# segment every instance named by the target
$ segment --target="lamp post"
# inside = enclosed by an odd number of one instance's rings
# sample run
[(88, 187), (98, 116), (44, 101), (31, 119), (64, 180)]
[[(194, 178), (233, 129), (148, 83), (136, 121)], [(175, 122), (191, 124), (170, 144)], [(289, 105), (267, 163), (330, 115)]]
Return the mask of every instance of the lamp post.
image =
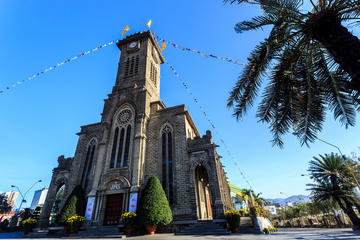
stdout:
[(319, 138), (316, 139), (318, 140), (333, 147), (337, 148), (337, 149), (342, 157), (343, 155), (339, 147), (326, 141)]
[[(321, 139), (317, 138), (319, 140), (324, 143), (336, 148), (337, 148), (337, 149), (342, 157), (343, 157), (344, 161), (346, 158), (346, 156), (342, 154), (342, 153), (339, 147), (335, 145)], [(360, 189), (360, 185), (353, 172), (351, 171), (350, 171), (353, 178), (356, 183), (358, 188)]]
[[(337, 149), (338, 150), (340, 154), (344, 159), (345, 160), (346, 158), (342, 153), (339, 147), (322, 139), (318, 138), (316, 139), (318, 140)], [(352, 171), (351, 172), (352, 176), (357, 185), (357, 186), (360, 190), (360, 185), (358, 181)], [(293, 135), (297, 135), (300, 133), (298, 132), (293, 132)], [(304, 174), (300, 175), (303, 176), (303, 175)]]
[(11, 187), (16, 188), (17, 188), (17, 189), (22, 197), (22, 200), (19, 207), (19, 211), (21, 210), (22, 204), (22, 203), (27, 201), (24, 200), (27, 194), (37, 183), (42, 182), (42, 180), (39, 180), (37, 181), (26, 191), (24, 195), (22, 194), (18, 186), (12, 185), (11, 186)]

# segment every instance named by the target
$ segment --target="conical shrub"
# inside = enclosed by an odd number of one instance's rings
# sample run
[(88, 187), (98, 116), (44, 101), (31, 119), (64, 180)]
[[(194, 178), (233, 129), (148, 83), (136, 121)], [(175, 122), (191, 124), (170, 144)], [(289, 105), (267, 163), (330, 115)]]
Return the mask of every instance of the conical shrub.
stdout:
[(142, 193), (142, 194), (138, 211), (139, 221), (141, 225), (149, 226), (160, 225), (166, 225), (172, 222), (172, 212), (169, 205), (167, 198), (161, 184), (159, 180), (156, 176), (152, 176), (148, 181)]
[(77, 186), (76, 186), (71, 194), (66, 201), (64, 206), (61, 210), (59, 216), (56, 217), (56, 222), (59, 224), (64, 224), (68, 218), (69, 218), (76, 215), (84, 216), (85, 212), (85, 194), (81, 186), (79, 185)]

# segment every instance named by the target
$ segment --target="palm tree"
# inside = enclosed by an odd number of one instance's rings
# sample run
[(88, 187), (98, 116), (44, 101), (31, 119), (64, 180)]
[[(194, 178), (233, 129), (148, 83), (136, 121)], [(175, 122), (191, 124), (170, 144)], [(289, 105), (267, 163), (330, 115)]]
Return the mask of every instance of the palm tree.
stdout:
[(268, 202), (263, 198), (259, 196), (262, 194), (261, 192), (257, 194), (254, 194), (254, 201), (259, 207), (263, 207), (264, 204)]
[[(356, 110), (360, 110), (360, 40), (340, 24), (343, 22), (360, 20), (360, 0), (319, 0), (317, 4), (310, 0), (314, 8), (311, 12), (304, 12), (301, 8), (303, 0), (253, 0), (248, 2), (259, 4), (263, 10), (263, 15), (238, 23), (235, 27), (235, 31), (239, 33), (251, 30), (257, 30), (268, 25), (272, 26), (269, 36), (252, 50), (248, 60), (248, 64), (242, 72), (229, 96), (227, 105), (234, 109), (234, 115), (239, 121), (253, 104), (266, 76), (269, 81), (264, 90), (257, 114), (260, 121), (268, 123), (273, 134), (273, 144), (282, 147), (283, 143), (281, 137), (293, 128), (301, 143), (307, 145), (315, 140), (318, 132), (322, 129), (322, 125), (325, 119), (325, 112), (328, 107), (334, 113), (334, 117), (347, 126), (355, 125)], [(241, 3), (245, 0), (225, 0), (225, 2), (236, 2)]]
[(340, 207), (349, 217), (355, 226), (360, 227), (360, 221), (352, 207), (355, 205), (356, 200), (352, 191), (353, 185), (350, 183), (345, 181), (346, 178), (344, 176), (349, 174), (346, 167), (345, 168), (346, 161), (343, 157), (336, 155), (332, 154), (324, 156), (320, 155), (320, 158), (314, 157), (314, 160), (310, 161), (310, 165), (309, 170), (311, 177), (315, 182), (314, 184), (308, 184), (310, 187), (312, 198), (317, 202), (327, 201), (336, 202)]
[(360, 220), (357, 216), (355, 212), (352, 208), (353, 204), (351, 200), (352, 199), (351, 188), (342, 189), (338, 188), (329, 182), (319, 182), (315, 184), (308, 184), (308, 186), (310, 186), (309, 190), (311, 190), (313, 199), (318, 202), (328, 200), (337, 202), (342, 210), (347, 214), (352, 222), (355, 226), (360, 227)]

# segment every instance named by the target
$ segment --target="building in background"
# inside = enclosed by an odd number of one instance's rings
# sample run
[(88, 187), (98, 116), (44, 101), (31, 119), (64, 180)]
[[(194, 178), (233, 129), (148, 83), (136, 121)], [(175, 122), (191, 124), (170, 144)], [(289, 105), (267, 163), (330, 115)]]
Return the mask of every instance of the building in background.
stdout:
[(249, 208), (249, 201), (244, 198), (237, 196), (233, 196), (232, 198), (232, 202), (234, 205), (235, 210), (237, 210), (237, 211), (241, 209), (244, 209), (246, 213), (247, 212)]
[(274, 204), (270, 204), (272, 205), (266, 205), (263, 207), (271, 213), (271, 214), (276, 215), (277, 215), (276, 207), (277, 208)]
[(48, 188), (45, 188), (35, 191), (33, 199), (31, 204), (30, 209), (35, 210), (35, 208), (39, 205), (44, 204), (48, 190)]
[(19, 194), (18, 192), (10, 191), (2, 193), (0, 191), (0, 195), (4, 195), (7, 199), (9, 205), (13, 208), (14, 208), (17, 198)]

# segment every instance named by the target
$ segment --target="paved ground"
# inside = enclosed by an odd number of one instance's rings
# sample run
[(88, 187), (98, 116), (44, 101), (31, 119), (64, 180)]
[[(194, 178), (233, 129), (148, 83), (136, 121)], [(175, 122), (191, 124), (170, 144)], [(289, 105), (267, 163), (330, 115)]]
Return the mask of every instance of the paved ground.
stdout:
[[(302, 240), (300, 239), (307, 240), (349, 240), (360, 239), (360, 232), (355, 232), (350, 229), (282, 229), (278, 232), (270, 235), (256, 234), (235, 234), (224, 236), (195, 236), (197, 235), (189, 236), (175, 236), (172, 234), (158, 234), (153, 236), (149, 236), (127, 237), (127, 239), (132, 240), (174, 240), (184, 240), (188, 239), (205, 240), (230, 240), (234, 239), (245, 240), (290, 240), (288, 239)], [(25, 237), (22, 233), (0, 233), (0, 239), (4, 239), (15, 238), (20, 239)], [(76, 239), (76, 236), (74, 236), (69, 239)], [(41, 238), (44, 239), (53, 239), (51, 238)], [(109, 240), (112, 238), (106, 238)]]

